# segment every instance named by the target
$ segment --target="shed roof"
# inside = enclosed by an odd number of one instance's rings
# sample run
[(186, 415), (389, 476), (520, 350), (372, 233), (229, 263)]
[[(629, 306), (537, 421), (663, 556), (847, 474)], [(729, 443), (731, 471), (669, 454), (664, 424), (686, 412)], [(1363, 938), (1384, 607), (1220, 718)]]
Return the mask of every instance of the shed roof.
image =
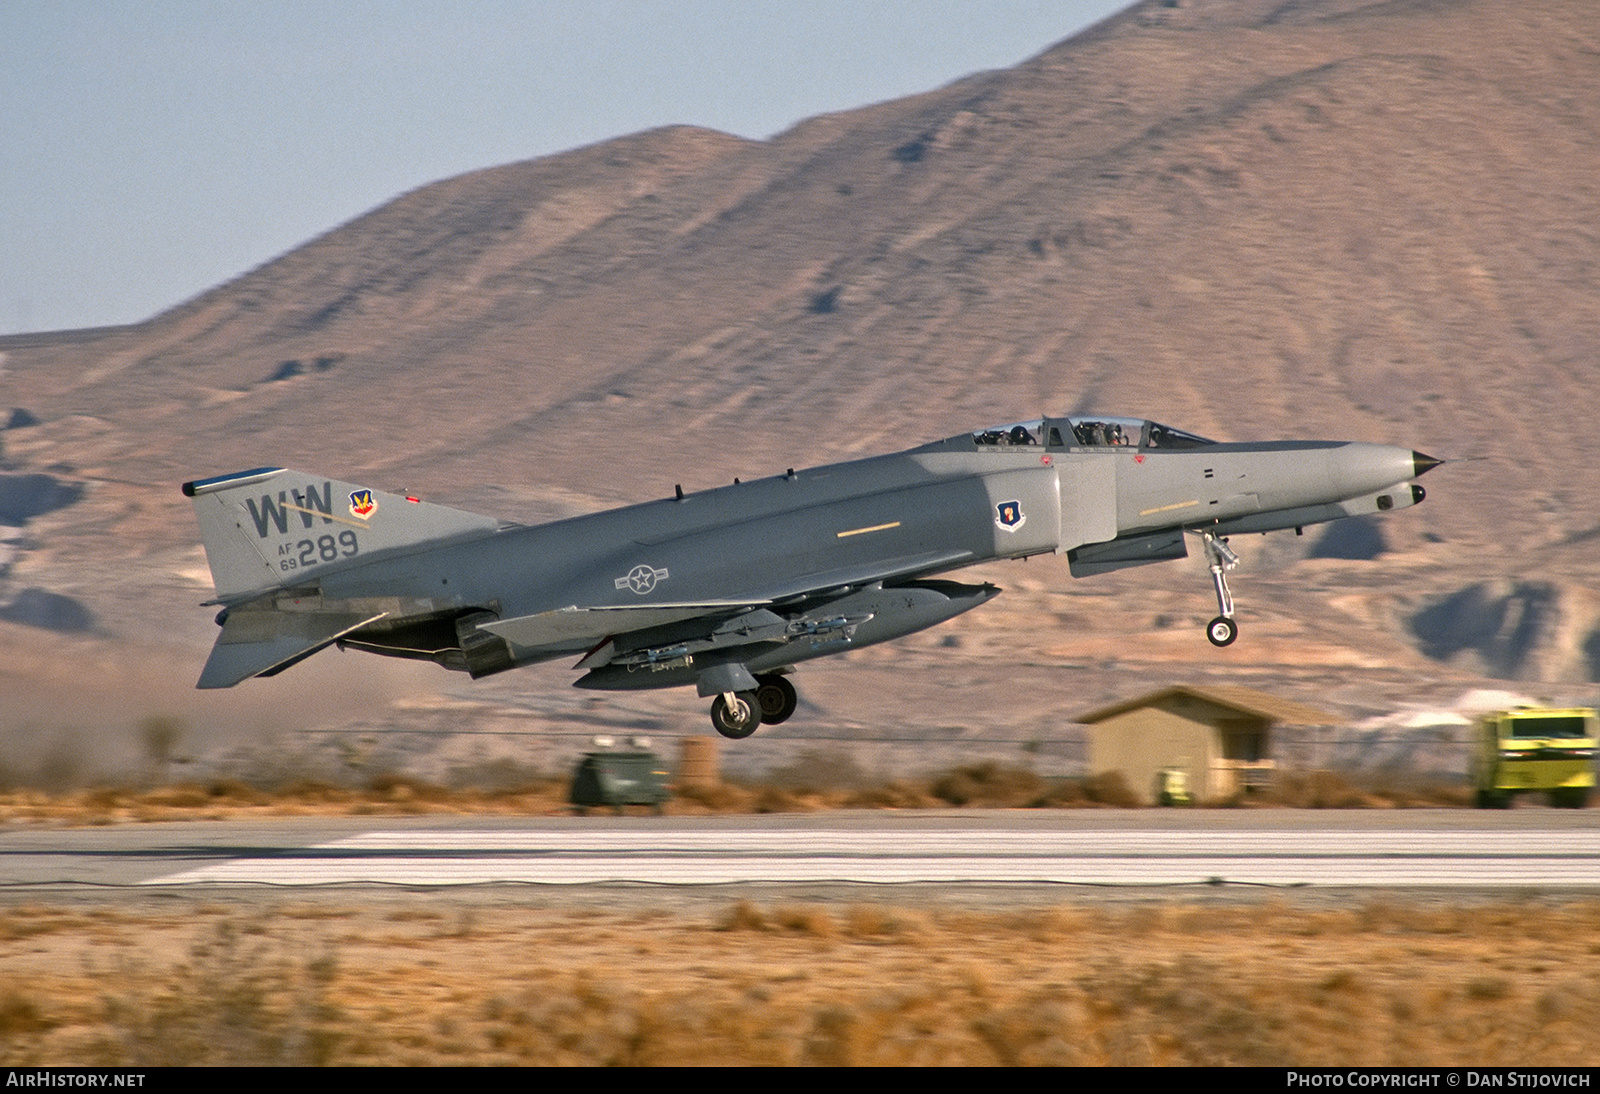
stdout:
[(1084, 724), (1095, 724), (1136, 709), (1158, 705), (1174, 696), (1185, 695), (1266, 719), (1275, 724), (1296, 725), (1332, 725), (1339, 721), (1338, 717), (1326, 711), (1241, 686), (1219, 685), (1200, 687), (1184, 685), (1175, 685), (1076, 716), (1073, 721)]

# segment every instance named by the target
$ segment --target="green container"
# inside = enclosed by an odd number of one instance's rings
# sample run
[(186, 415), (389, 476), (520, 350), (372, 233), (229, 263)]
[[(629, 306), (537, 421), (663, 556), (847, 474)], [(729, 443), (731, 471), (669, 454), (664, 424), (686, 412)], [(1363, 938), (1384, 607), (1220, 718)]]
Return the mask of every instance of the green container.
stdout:
[(666, 766), (656, 753), (643, 749), (597, 751), (586, 754), (579, 763), (574, 774), (569, 800), (580, 812), (589, 807), (610, 806), (620, 811), (625, 805), (650, 805), (660, 814), (662, 804), (672, 797), (672, 788)]

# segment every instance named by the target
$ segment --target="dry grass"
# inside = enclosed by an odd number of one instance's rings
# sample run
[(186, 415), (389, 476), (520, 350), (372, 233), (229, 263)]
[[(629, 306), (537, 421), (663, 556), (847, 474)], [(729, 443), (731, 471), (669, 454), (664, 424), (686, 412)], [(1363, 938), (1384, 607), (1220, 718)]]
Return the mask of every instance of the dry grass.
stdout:
[[(304, 779), (266, 787), (235, 778), (141, 789), (102, 787), (68, 790), (16, 789), (0, 792), (0, 822), (48, 822), (91, 825), (149, 821), (246, 818), (252, 816), (469, 814), (482, 815), (550, 815), (568, 812), (566, 778), (546, 776), (524, 779), (496, 788), (442, 786), (400, 774), (379, 774), (360, 787)], [(1119, 772), (1106, 772), (1080, 779), (1045, 779), (1025, 768), (987, 762), (967, 765), (923, 779), (867, 780), (855, 769), (812, 765), (786, 770), (765, 781), (680, 789), (665, 811), (673, 814), (807, 812), (846, 808), (1133, 808), (1139, 804)], [(1356, 777), (1325, 771), (1285, 772), (1268, 789), (1212, 805), (1225, 807), (1382, 808), (1470, 805), (1470, 792), (1463, 786)]]
[(0, 792), (0, 821), (102, 824), (149, 821), (243, 818), (253, 816), (337, 815), (408, 815), (434, 813), (540, 815), (566, 811), (567, 781), (545, 779), (502, 790), (444, 787), (402, 775), (381, 775), (362, 786), (345, 786), (307, 779), (265, 789), (237, 779), (221, 779), (203, 784), (178, 784), (150, 789), (103, 787), (50, 792), (36, 788)]
[(1269, 787), (1219, 804), (1264, 807), (1282, 807), (1324, 809), (1454, 807), (1471, 807), (1472, 792), (1465, 782), (1450, 783), (1401, 774), (1379, 773), (1345, 773), (1318, 770), (1277, 772)]
[(329, 1064), (944, 1064), (1583, 1065), (1600, 1055), (1600, 1032), (1589, 1019), (1600, 1006), (1600, 902), (1461, 908), (1380, 903), (1334, 912), (1279, 904), (1244, 906), (1155, 905), (1126, 910), (1089, 906), (979, 912), (869, 905), (762, 906), (746, 901), (709, 914), (431, 906), (384, 911), (317, 907), (250, 910), (216, 906), (106, 917), (35, 906), (10, 908), (0, 921), (0, 1062), (6, 1065)]

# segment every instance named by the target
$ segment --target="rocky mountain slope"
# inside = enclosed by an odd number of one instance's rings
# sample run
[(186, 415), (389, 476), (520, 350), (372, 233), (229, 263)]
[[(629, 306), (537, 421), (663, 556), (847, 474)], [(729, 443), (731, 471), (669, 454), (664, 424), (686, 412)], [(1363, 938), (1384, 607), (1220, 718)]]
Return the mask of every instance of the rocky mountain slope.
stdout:
[[(1398, 443), (1459, 461), (1428, 476), (1429, 502), (1358, 533), (1252, 540), (1236, 585), (1248, 637), (1221, 662), (1198, 632), (1212, 605), (1203, 566), (1180, 563), (1079, 583), (1051, 562), (989, 575), (1014, 590), (929, 660), (966, 679), (1002, 678), (1014, 650), (1102, 667), (1116, 655), (1160, 662), (1165, 679), (1224, 671), (1312, 691), (1332, 664), (1404, 680), (1499, 676), (1577, 688), (1600, 677), (1600, 470), (1593, 425), (1600, 416), (1600, 29), (1586, 0), (1152, 0), (1007, 70), (977, 74), (918, 96), (813, 119), (763, 143), (691, 128), (657, 130), (423, 186), (147, 323), (106, 331), (0, 339), (0, 397), (17, 409), (0, 439), (13, 476), (46, 476), (71, 497), (9, 535), (0, 637), (19, 682), (70, 641), (117, 649), (177, 648), (175, 674), (190, 675), (211, 635), (202, 562), (179, 481), (268, 463), (311, 468), (530, 521), (918, 443), (980, 425), (1071, 409), (1142, 414), (1221, 439), (1324, 436)], [(1073, 693), (1126, 694), (1149, 679), (1111, 666), (1074, 679)], [(508, 690), (551, 692), (567, 681), (541, 670)], [(1041, 711), (1080, 705), (1041, 682)], [(912, 723), (924, 698), (896, 697)]]

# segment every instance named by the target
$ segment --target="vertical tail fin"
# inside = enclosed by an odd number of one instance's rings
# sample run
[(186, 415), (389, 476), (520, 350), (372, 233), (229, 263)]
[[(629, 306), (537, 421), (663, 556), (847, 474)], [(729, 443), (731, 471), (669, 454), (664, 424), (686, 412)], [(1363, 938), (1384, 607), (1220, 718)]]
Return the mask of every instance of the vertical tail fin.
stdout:
[(182, 492), (192, 499), (218, 598), (231, 601), (299, 581), (380, 551), (417, 544), (491, 533), (500, 526), (496, 519), (279, 467), (259, 469), (185, 483)]

